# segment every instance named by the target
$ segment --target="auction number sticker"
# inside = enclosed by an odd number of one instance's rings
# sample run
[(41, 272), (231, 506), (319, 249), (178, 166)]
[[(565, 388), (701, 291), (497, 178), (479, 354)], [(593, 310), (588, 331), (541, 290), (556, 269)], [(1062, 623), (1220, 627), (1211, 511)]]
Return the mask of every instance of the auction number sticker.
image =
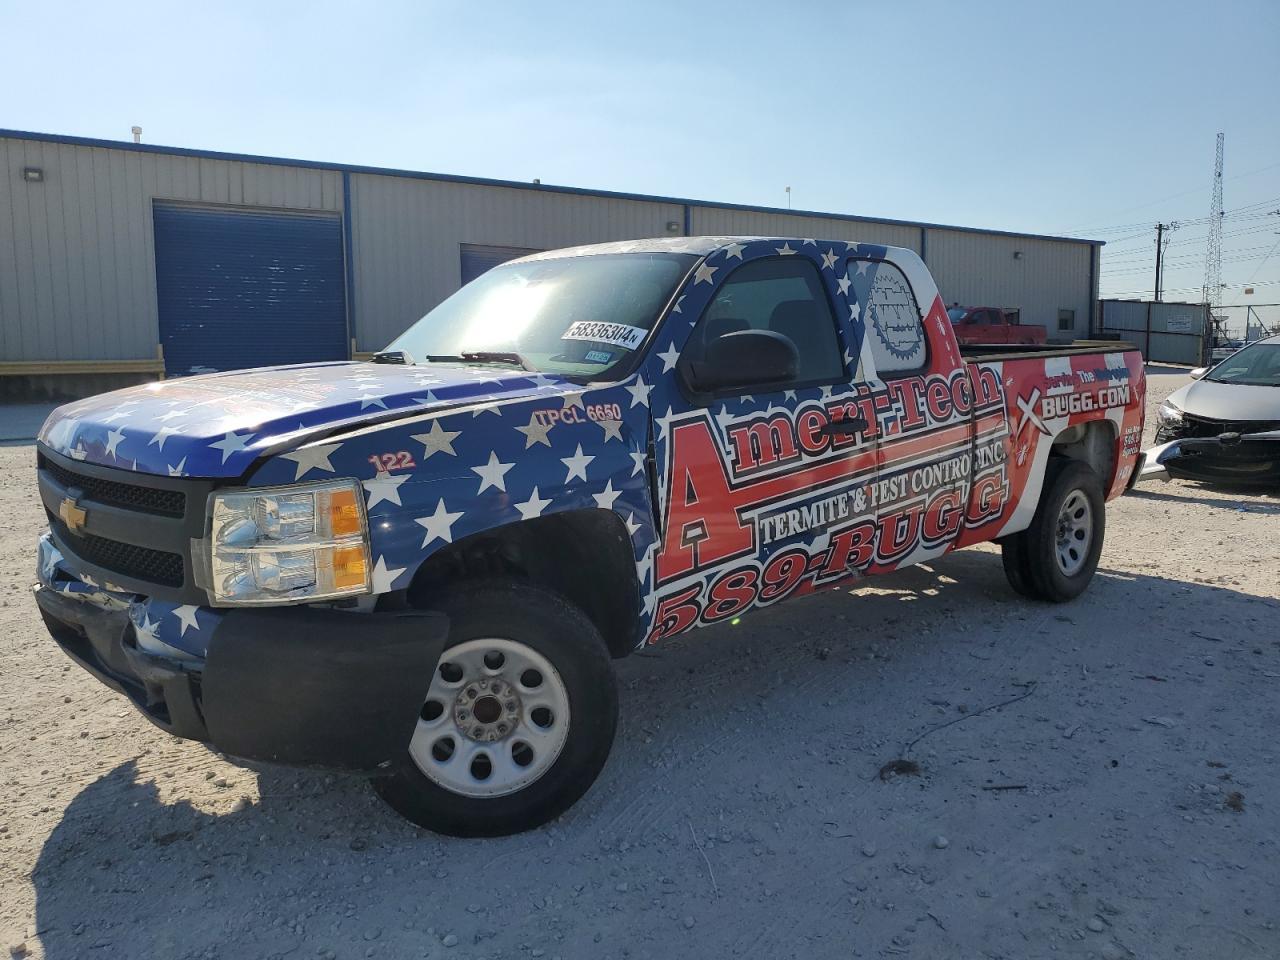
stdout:
[(642, 342), (647, 333), (645, 329), (623, 324), (591, 321), (577, 321), (572, 324), (561, 337), (562, 340), (577, 340), (603, 343), (629, 350), (635, 350)]

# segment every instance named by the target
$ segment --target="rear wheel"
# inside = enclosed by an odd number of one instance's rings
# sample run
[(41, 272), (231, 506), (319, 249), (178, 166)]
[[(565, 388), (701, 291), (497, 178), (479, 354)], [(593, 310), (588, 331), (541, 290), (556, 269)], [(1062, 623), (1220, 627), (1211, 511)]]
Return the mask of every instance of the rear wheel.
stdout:
[(424, 679), (424, 703), (407, 751), (390, 771), (372, 780), (379, 794), (405, 818), (437, 832), (460, 836), (497, 836), (523, 831), (549, 821), (573, 804), (593, 783), (608, 755), (616, 728), (617, 698), (610, 656), (596, 628), (582, 612), (557, 595), (533, 586), (507, 581), (487, 581), (459, 587), (433, 606), (450, 617), (450, 642), (432, 676)]
[(1053, 602), (1064, 602), (1080, 595), (1087, 587), (1097, 567), (1105, 533), (1105, 504), (1100, 480), (1090, 466), (1080, 461), (1053, 459), (1049, 464), (1041, 497), (1028, 530), (1006, 538), (1002, 546), (1005, 571), (1012, 587), (1023, 595)]

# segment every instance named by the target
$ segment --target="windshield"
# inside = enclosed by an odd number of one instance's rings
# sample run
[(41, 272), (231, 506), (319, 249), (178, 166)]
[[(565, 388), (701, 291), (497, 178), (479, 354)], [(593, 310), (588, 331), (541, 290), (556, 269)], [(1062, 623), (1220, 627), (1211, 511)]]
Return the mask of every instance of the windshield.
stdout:
[(968, 312), (966, 308), (958, 307), (950, 307), (947, 312), (950, 321), (953, 325), (960, 323)]
[[(387, 351), (404, 351), (416, 362), (460, 357), (470, 354), (516, 354), (529, 368), (548, 373), (596, 378), (623, 362), (637, 350), (681, 280), (698, 258), (689, 254), (642, 254), (635, 253), (560, 258), (508, 263), (488, 271), (434, 308), (388, 346)], [(513, 362), (482, 356), (480, 362)]]
[(1203, 379), (1225, 383), (1260, 386), (1280, 386), (1280, 343), (1256, 343), (1238, 351), (1213, 368)]

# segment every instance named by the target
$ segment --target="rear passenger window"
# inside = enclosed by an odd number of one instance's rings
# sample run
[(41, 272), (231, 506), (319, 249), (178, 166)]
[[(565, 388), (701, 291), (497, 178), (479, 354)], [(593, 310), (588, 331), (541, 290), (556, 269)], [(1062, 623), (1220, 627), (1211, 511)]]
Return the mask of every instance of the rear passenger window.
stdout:
[(811, 261), (800, 257), (780, 257), (751, 261), (736, 269), (722, 286), (692, 334), (687, 350), (700, 354), (712, 340), (727, 333), (748, 329), (770, 330), (789, 338), (796, 348), (798, 356), (796, 384), (832, 383), (845, 377), (833, 314), (816, 267)]
[[(927, 357), (927, 345), (919, 308), (910, 285), (900, 269), (890, 263), (862, 260), (849, 261), (848, 276), (852, 283), (852, 292), (861, 308), (861, 315), (878, 374), (883, 378), (887, 374), (915, 371), (924, 367)], [(981, 321), (987, 321), (989, 317), (982, 315)]]

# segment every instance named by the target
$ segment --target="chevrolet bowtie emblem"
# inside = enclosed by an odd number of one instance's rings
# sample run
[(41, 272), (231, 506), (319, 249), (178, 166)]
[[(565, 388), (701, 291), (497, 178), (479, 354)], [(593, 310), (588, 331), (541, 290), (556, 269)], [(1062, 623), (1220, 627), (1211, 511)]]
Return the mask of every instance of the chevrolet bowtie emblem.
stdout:
[(70, 532), (79, 532), (84, 526), (87, 515), (86, 511), (78, 505), (75, 499), (70, 497), (65, 497), (61, 502), (58, 509), (58, 514)]

